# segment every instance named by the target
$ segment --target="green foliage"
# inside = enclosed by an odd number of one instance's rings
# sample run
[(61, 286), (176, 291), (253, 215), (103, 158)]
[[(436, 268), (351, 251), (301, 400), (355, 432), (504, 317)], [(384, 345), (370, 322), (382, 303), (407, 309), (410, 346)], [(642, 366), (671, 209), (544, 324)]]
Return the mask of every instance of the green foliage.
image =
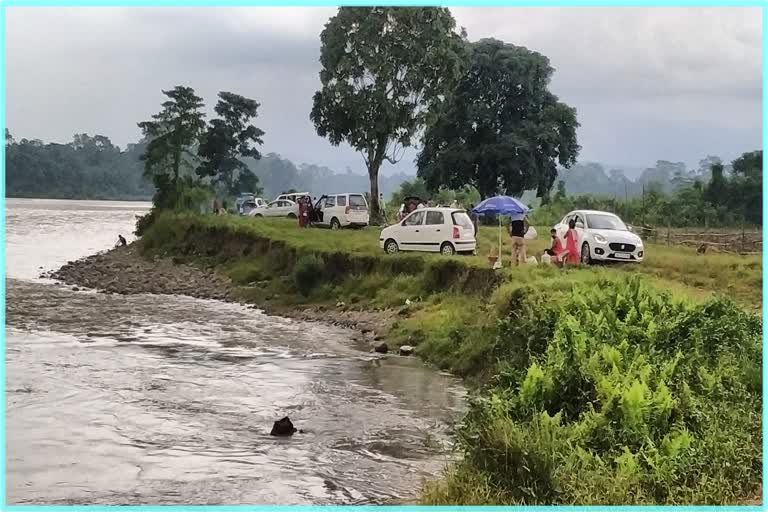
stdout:
[(188, 165), (185, 156), (192, 156), (191, 147), (196, 144), (205, 127), (202, 98), (196, 96), (192, 87), (176, 86), (173, 90), (163, 92), (169, 99), (162, 104), (162, 111), (152, 116), (152, 120), (137, 123), (148, 141), (143, 159), (145, 164), (145, 175), (152, 178), (157, 191), (153, 201), (156, 206), (163, 208), (172, 208), (179, 199), (177, 194), (179, 190), (177, 184), (182, 168)]
[(262, 156), (252, 144), (261, 145), (264, 131), (249, 123), (256, 117), (259, 104), (255, 101), (230, 92), (220, 92), (215, 111), (221, 117), (211, 120), (198, 149), (198, 155), (203, 159), (196, 171), (199, 176), (213, 178), (214, 183), (220, 184), (228, 194), (236, 195), (241, 192), (251, 192), (259, 195), (262, 191), (258, 186), (258, 179), (241, 159), (248, 157), (257, 160)]
[(527, 49), (493, 39), (484, 39), (469, 45), (464, 74), (456, 89), (441, 108), (435, 122), (428, 127), (424, 139), (424, 147), (417, 159), (418, 175), (425, 180), (430, 189), (435, 190), (444, 185), (454, 189), (472, 184), (483, 198), (497, 194), (519, 195), (528, 190), (535, 190), (540, 198), (549, 192), (557, 176), (557, 165), (571, 167), (580, 149), (576, 137), (576, 110), (561, 102), (547, 89), (553, 70), (545, 56)]
[(44, 143), (40, 141), (23, 139), (17, 142), (6, 130), (6, 194), (11, 197), (90, 199), (146, 200), (151, 198), (153, 191), (152, 181), (144, 177), (140, 158), (144, 151), (144, 143), (130, 145), (124, 151), (112, 144), (109, 138), (99, 135), (75, 134), (73, 142), (66, 144)]
[(755, 151), (744, 154), (725, 167), (718, 157), (711, 156), (702, 160), (700, 170), (686, 171), (684, 163), (658, 161), (655, 167), (646, 169), (636, 181), (627, 180), (622, 171), (614, 169), (607, 176), (601, 165), (593, 163), (577, 164), (570, 169), (561, 171), (557, 192), (552, 199), (535, 209), (532, 215), (532, 222), (551, 226), (573, 209), (586, 208), (611, 211), (621, 216), (629, 223), (676, 227), (697, 227), (702, 226), (719, 227), (740, 225), (744, 222), (754, 226), (762, 225), (762, 151)]
[(371, 213), (375, 216), (380, 212), (378, 182), (379, 169), (384, 160), (395, 162), (402, 156), (398, 148), (410, 146), (418, 130), (425, 125), (430, 111), (452, 88), (459, 75), (462, 58), (461, 38), (454, 32), (455, 21), (447, 8), (421, 7), (406, 8), (388, 7), (342, 7), (326, 25), (321, 35), (321, 90), (315, 93), (310, 117), (319, 135), (328, 138), (335, 146), (344, 141), (363, 154), (370, 179)]
[(497, 377), (474, 399), (459, 437), (465, 459), (449, 475), (449, 480), (426, 494), (430, 503), (449, 503), (443, 500), (462, 492), (451, 487), (470, 480), (486, 482), (490, 503), (529, 504), (575, 503), (580, 504), (629, 504), (732, 503), (751, 492), (761, 477), (761, 398), (760, 393), (761, 319), (742, 311), (727, 299), (717, 298), (696, 306), (646, 287), (636, 278), (579, 286), (555, 300), (542, 301), (532, 289), (509, 302), (509, 320), (499, 328), (499, 341), (512, 349), (498, 354), (504, 361)]
[(301, 257), (296, 263), (293, 270), (293, 279), (296, 287), (303, 296), (308, 296), (315, 287), (321, 282), (323, 273), (323, 265), (321, 260), (317, 257), (313, 255), (307, 255)]

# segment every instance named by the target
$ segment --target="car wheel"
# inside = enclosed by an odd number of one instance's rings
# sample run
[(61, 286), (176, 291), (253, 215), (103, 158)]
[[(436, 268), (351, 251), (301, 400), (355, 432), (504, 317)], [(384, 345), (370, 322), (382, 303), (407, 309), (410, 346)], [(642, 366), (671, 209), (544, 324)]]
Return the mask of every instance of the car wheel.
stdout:
[(337, 230), (341, 228), (340, 222), (335, 218), (334, 217), (331, 221), (330, 226), (332, 230)]
[(384, 249), (387, 254), (394, 254), (398, 252), (399, 248), (397, 242), (393, 239), (389, 239), (385, 242)]
[(260, 214), (255, 214), (254, 217), (258, 218), (262, 218), (263, 216)]
[(452, 244), (448, 242), (446, 242), (441, 246), (440, 251), (442, 255), (451, 256), (455, 254), (455, 250)]
[(290, 219), (297, 219), (297, 216), (293, 213), (289, 213), (287, 217)]
[(592, 261), (591, 257), (589, 244), (585, 241), (581, 249), (581, 263), (585, 265), (589, 265)]

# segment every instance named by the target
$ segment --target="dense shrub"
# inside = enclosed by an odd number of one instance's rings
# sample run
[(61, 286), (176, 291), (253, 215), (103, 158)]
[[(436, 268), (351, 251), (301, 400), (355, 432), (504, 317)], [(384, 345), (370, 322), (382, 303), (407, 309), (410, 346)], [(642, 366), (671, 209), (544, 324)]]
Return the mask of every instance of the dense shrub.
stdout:
[[(761, 369), (760, 320), (721, 297), (695, 307), (643, 286), (638, 277), (623, 281), (578, 286), (561, 301), (544, 301), (528, 288), (508, 296), (509, 318), (501, 322), (495, 353), (502, 362), (496, 379), (474, 399), (459, 437), (465, 458), (454, 474), (453, 481), (485, 481), (493, 502), (538, 504), (731, 503), (751, 492), (761, 478)], [(448, 492), (426, 495), (435, 502), (457, 500)], [(452, 485), (451, 480), (441, 485), (444, 490)], [(461, 472), (479, 475), (455, 477)]]
[(304, 296), (308, 296), (311, 292), (321, 281), (323, 274), (323, 267), (322, 260), (313, 255), (306, 255), (299, 258), (294, 267), (293, 272), (293, 281), (300, 293)]

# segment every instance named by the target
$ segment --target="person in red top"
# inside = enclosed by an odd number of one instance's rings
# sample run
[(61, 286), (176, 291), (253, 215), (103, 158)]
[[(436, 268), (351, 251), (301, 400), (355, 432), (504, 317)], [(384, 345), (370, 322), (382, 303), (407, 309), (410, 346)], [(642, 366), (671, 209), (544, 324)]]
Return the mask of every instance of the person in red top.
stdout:
[(303, 197), (298, 199), (299, 209), (299, 225), (302, 229), (307, 226), (308, 214), (308, 209), (306, 200)]
[(567, 253), (564, 261), (569, 264), (579, 265), (580, 261), (578, 247), (578, 234), (576, 230), (576, 221), (572, 218), (569, 222), (569, 228), (565, 236)]
[(567, 252), (565, 248), (561, 239), (557, 236), (557, 232), (553, 227), (550, 232), (552, 243), (551, 247), (544, 252), (551, 257), (555, 264), (559, 266), (562, 265), (563, 259), (567, 256)]

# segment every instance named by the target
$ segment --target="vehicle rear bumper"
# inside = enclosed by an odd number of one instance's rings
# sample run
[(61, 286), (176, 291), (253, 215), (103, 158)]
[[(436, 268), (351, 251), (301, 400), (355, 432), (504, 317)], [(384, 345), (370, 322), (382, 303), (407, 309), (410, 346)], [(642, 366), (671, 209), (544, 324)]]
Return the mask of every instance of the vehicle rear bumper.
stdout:
[(476, 251), (477, 246), (477, 242), (474, 240), (468, 241), (458, 240), (453, 242), (454, 246), (457, 252), (472, 252)]

